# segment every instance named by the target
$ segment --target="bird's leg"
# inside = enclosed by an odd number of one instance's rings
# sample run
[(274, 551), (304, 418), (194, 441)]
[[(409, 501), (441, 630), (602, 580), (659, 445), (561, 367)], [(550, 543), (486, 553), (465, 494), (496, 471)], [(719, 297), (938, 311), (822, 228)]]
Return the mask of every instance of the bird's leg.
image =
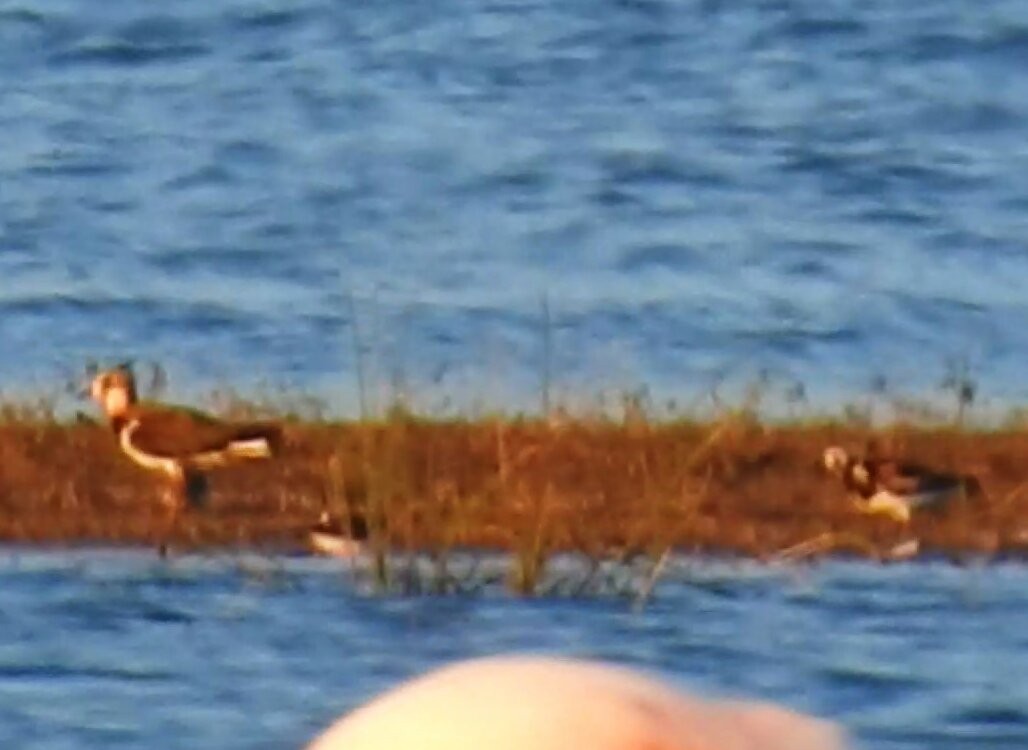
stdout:
[(161, 558), (166, 557), (168, 553), (168, 546), (177, 525), (179, 516), (185, 501), (185, 494), (184, 477), (174, 477), (172, 482), (164, 485), (161, 496), (161, 502), (165, 512), (163, 528), (158, 546), (158, 553)]
[(183, 480), (183, 498), (190, 508), (203, 508), (206, 503), (207, 497), (208, 484), (206, 476), (200, 471), (193, 469), (188, 469), (184, 471)]

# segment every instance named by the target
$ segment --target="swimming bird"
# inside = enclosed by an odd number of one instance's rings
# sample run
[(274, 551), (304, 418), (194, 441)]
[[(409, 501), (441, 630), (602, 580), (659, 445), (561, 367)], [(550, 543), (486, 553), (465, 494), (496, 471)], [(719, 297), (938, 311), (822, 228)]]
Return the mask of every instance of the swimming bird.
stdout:
[(206, 470), (240, 461), (270, 458), (277, 450), (281, 440), (280, 426), (270, 422), (231, 423), (223, 421), (200, 411), (180, 406), (138, 400), (135, 380), (131, 366), (123, 364), (96, 374), (91, 383), (90, 394), (103, 410), (124, 454), (137, 464), (162, 476), (165, 482), (161, 498), (173, 521), (184, 507), (200, 505), (205, 498), (207, 486)]
[(849, 455), (847, 451), (837, 445), (824, 450), (823, 462), (826, 469), (840, 478), (848, 491), (854, 496), (857, 509), (866, 514), (884, 515), (903, 523), (908, 523), (914, 510), (941, 507), (954, 499), (980, 494), (981, 488), (976, 477), (932, 470), (916, 464), (897, 461), (872, 455), (862, 459)]
[(311, 548), (317, 553), (332, 557), (351, 558), (360, 554), (368, 537), (368, 527), (364, 515), (357, 513), (351, 514), (348, 526), (333, 517), (326, 509), (321, 515), (318, 522), (309, 530), (308, 538)]
[(339, 720), (309, 745), (307, 750), (564, 750), (579, 748), (591, 750), (844, 750), (844, 732), (834, 725), (773, 704), (709, 700), (693, 697), (652, 677), (629, 668), (588, 661), (532, 656), (499, 656), (464, 661), (438, 669), (392, 689)]

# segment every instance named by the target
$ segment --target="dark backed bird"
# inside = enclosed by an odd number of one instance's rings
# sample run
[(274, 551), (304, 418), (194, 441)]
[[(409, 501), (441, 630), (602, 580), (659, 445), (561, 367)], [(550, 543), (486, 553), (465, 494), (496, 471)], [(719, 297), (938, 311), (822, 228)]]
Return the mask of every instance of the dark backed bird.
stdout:
[(281, 440), (281, 426), (271, 422), (228, 422), (188, 407), (139, 400), (133, 370), (125, 364), (96, 374), (91, 382), (90, 394), (103, 410), (123, 452), (135, 463), (162, 476), (166, 482), (161, 499), (174, 517), (184, 506), (201, 504), (207, 494), (206, 470), (241, 461), (270, 458), (278, 450)]
[(367, 522), (362, 513), (351, 513), (348, 524), (334, 517), (327, 510), (322, 512), (317, 523), (309, 529), (308, 538), (311, 549), (322, 555), (344, 558), (352, 558), (362, 553), (369, 534)]
[(908, 522), (914, 510), (941, 507), (957, 498), (974, 496), (981, 493), (981, 487), (977, 477), (933, 470), (915, 463), (903, 462), (876, 455), (872, 450), (867, 457), (857, 459), (840, 446), (831, 446), (824, 450), (823, 462), (826, 469), (840, 478), (847, 491), (853, 496), (857, 509), (864, 513), (885, 515), (901, 522)]

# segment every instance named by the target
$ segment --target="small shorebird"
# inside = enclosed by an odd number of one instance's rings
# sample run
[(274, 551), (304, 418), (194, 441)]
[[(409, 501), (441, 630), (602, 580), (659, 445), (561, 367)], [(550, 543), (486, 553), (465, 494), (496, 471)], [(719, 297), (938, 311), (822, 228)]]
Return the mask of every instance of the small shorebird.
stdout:
[(169, 513), (169, 528), (185, 505), (202, 505), (207, 487), (205, 471), (239, 461), (270, 458), (277, 449), (281, 436), (280, 426), (269, 422), (234, 423), (222, 421), (202, 412), (185, 407), (142, 401), (138, 399), (134, 374), (127, 364), (97, 373), (91, 382), (90, 394), (103, 410), (123, 452), (138, 465), (162, 475), (166, 480), (161, 499)]
[(840, 446), (831, 446), (824, 450), (823, 462), (826, 469), (840, 478), (846, 488), (855, 498), (855, 506), (863, 513), (885, 515), (904, 524), (909, 521), (914, 510), (940, 507), (957, 498), (979, 494), (982, 490), (976, 477), (931, 470), (916, 464), (898, 462), (894, 460), (872, 456), (861, 459), (851, 456)]
[(318, 523), (310, 528), (308, 538), (311, 548), (317, 553), (328, 556), (344, 558), (352, 558), (360, 554), (368, 537), (367, 523), (363, 515), (356, 513), (351, 515), (349, 526), (336, 519), (326, 510), (321, 513)]

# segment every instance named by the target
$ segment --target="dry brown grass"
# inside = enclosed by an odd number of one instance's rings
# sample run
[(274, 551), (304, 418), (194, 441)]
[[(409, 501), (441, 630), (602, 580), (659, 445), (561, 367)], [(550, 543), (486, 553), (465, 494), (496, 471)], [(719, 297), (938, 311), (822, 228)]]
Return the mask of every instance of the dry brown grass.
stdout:
[[(938, 514), (919, 514), (908, 528), (853, 512), (836, 483), (819, 470), (820, 451), (831, 442), (859, 448), (870, 435), (864, 427), (833, 424), (764, 425), (738, 414), (708, 423), (589, 419), (560, 421), (495, 419), (471, 421), (428, 421), (397, 413), (379, 422), (289, 422), (283, 455), (275, 461), (227, 469), (213, 475), (209, 507), (186, 514), (173, 542), (182, 547), (246, 546), (274, 550), (298, 548), (321, 509), (359, 509), (368, 515), (384, 581), (394, 574), (385, 563), (385, 550), (430, 550), (444, 582), (449, 551), (468, 546), (511, 551), (515, 562), (509, 583), (516, 591), (534, 591), (555, 551), (577, 550), (593, 560), (618, 559), (640, 552), (658, 561), (668, 548), (735, 553), (763, 558), (815, 539), (811, 554), (839, 553), (874, 556), (912, 535), (920, 538), (923, 552), (1025, 555), (1028, 544), (1028, 430), (976, 432), (951, 428), (897, 429), (878, 436), (903, 457), (980, 476), (988, 497)], [(108, 430), (92, 423), (56, 423), (51, 416), (8, 410), (0, 426), (0, 540), (39, 543), (155, 544), (164, 529), (155, 479), (123, 458)]]

